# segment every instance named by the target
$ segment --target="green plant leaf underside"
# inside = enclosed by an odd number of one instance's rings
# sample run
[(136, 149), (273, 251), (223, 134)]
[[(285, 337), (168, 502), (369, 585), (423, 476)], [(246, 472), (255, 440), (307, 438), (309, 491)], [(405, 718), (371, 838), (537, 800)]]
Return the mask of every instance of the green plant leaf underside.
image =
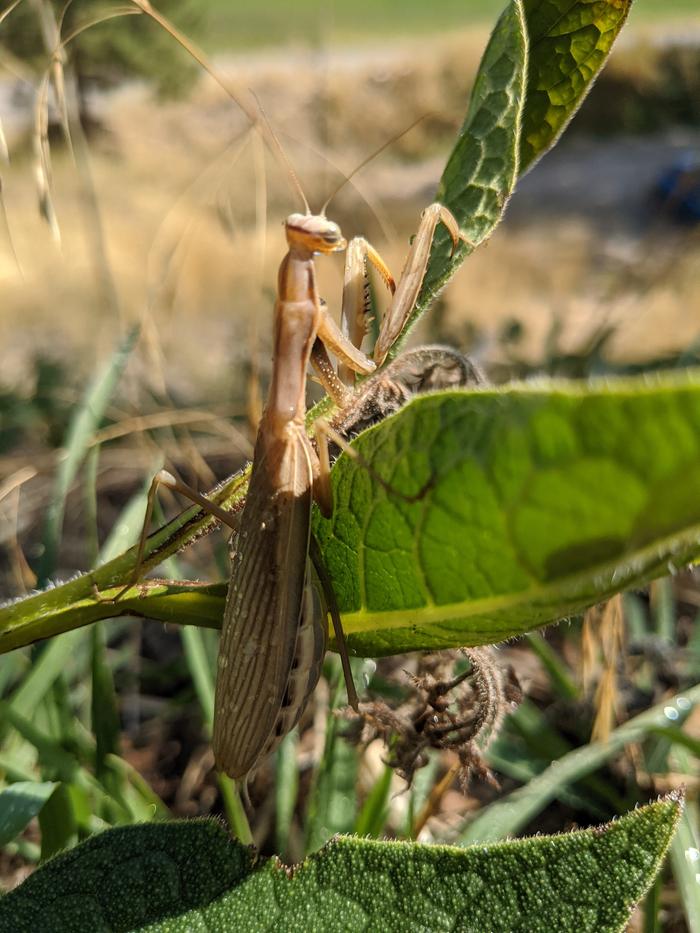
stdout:
[(527, 91), (521, 130), (520, 174), (551, 148), (576, 112), (606, 60), (614, 42), (625, 22), (632, 5), (631, 0), (524, 0), (529, 42)]
[(334, 512), (328, 521), (316, 515), (314, 526), (336, 593), (351, 651), (369, 656), (497, 642), (575, 613), (626, 587), (636, 586), (689, 562), (700, 553), (700, 386), (696, 374), (679, 380), (627, 380), (590, 388), (568, 385), (448, 392), (421, 397), (358, 439), (355, 446), (377, 475), (344, 455), (333, 470)]
[(527, 64), (527, 37), (522, 2), (514, 0), (505, 9), (495, 27), (481, 61), (472, 92), (467, 114), (442, 176), (435, 199), (451, 210), (468, 242), (461, 242), (455, 251), (448, 231), (441, 225), (435, 232), (423, 285), (406, 330), (428, 309), (437, 293), (454, 273), (465, 257), (490, 235), (500, 220), (517, 178), (521, 114), (525, 103), (525, 84)]
[(577, 111), (606, 60), (632, 6), (632, 0), (511, 0), (498, 20), (481, 61), (474, 83), (467, 114), (442, 176), (435, 198), (451, 210), (468, 241), (453, 250), (449, 235), (443, 226), (436, 230), (424, 282), (406, 332), (427, 309), (464, 259), (491, 235), (500, 220), (519, 177), (552, 147)]
[(275, 859), (259, 859), (213, 822), (199, 821), (141, 825), (107, 831), (51, 861), (0, 902), (0, 933), (31, 933), (104, 930), (160, 933), (289, 930), (323, 931), (362, 930), (402, 931), (447, 930), (603, 933), (624, 929), (631, 909), (649, 886), (669, 845), (681, 811), (680, 800), (670, 796), (597, 829), (465, 849), (338, 837), (290, 873)]

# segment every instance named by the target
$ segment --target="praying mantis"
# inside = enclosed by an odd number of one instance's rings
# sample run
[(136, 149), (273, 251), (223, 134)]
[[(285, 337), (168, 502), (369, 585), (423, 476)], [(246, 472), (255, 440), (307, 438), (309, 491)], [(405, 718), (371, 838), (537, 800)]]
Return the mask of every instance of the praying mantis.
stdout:
[[(217, 767), (235, 779), (246, 779), (299, 720), (318, 681), (326, 648), (326, 617), (329, 608), (342, 658), (350, 705), (358, 707), (339, 615), (321, 556), (311, 534), (311, 508), (314, 500), (328, 517), (332, 510), (327, 434), (344, 446), (343, 438), (400, 406), (411, 394), (408, 377), (401, 379), (401, 368), (409, 374), (411, 362), (418, 370), (413, 382), (432, 379), (434, 383), (476, 381), (475, 371), (445, 348), (424, 348), (407, 361), (400, 358), (354, 393), (339, 378), (328, 358), (329, 350), (353, 373), (371, 375), (401, 332), (421, 284), (427, 251), (438, 221), (444, 221), (455, 241), (460, 235), (452, 216), (439, 204), (425, 211), (397, 289), (382, 259), (367, 243), (354, 243), (346, 263), (345, 282), (364, 276), (367, 259), (377, 267), (395, 296), (382, 324), (372, 360), (336, 326), (315, 286), (314, 256), (346, 249), (340, 227), (321, 214), (291, 214), (284, 225), (289, 249), (279, 268), (274, 330), (272, 375), (267, 402), (259, 425), (245, 507), (235, 525), (231, 578), (224, 611), (216, 685), (213, 745)], [(317, 447), (306, 430), (306, 372), (310, 362), (340, 411), (333, 426), (316, 422)], [(353, 314), (348, 329), (359, 337), (364, 333), (364, 302), (355, 300), (353, 310), (345, 300), (343, 315)], [(157, 482), (189, 495), (189, 489), (162, 471)], [(231, 519), (203, 498), (190, 496), (230, 525)], [(444, 377), (430, 376), (441, 366), (450, 374)]]
[[(326, 516), (332, 512), (328, 437), (345, 449), (344, 437), (401, 406), (415, 387), (480, 381), (476, 372), (445, 348), (425, 348), (410, 360), (399, 359), (377, 373), (407, 323), (421, 289), (436, 228), (445, 225), (455, 250), (464, 236), (451, 212), (440, 203), (432, 203), (423, 213), (397, 285), (379, 253), (362, 237), (347, 243), (339, 227), (322, 212), (313, 213), (278, 140), (260, 107), (256, 113), (243, 108), (287, 167), (306, 211), (289, 215), (284, 223), (288, 250), (280, 265), (275, 306), (272, 372), (268, 397), (258, 429), (246, 502), (237, 520), (163, 471), (155, 478), (152, 490), (160, 483), (184, 494), (234, 528), (231, 577), (224, 612), (217, 671), (213, 739), (216, 767), (235, 779), (245, 781), (297, 723), (319, 679), (326, 646), (328, 609), (343, 663), (350, 705), (358, 709), (341, 623), (330, 582), (311, 532), (311, 509), (315, 501)], [(346, 250), (341, 329), (335, 322), (316, 289), (315, 256)], [(364, 285), (369, 262), (377, 271), (393, 295), (383, 319), (371, 359), (360, 349), (368, 327)], [(306, 382), (309, 363), (339, 411), (334, 424), (315, 423), (315, 446), (306, 429)], [(370, 377), (355, 391), (355, 376)], [(194, 56), (213, 74), (199, 53)], [(335, 370), (328, 353), (338, 358)]]
[[(245, 778), (297, 722), (319, 678), (326, 642), (326, 602), (331, 605), (336, 638), (341, 649), (351, 705), (357, 709), (358, 701), (352, 681), (340, 623), (317, 550), (313, 548), (310, 527), (312, 501), (316, 501), (326, 517), (332, 513), (329, 459), (322, 425), (317, 451), (306, 432), (306, 370), (310, 361), (337, 405), (348, 407), (347, 394), (328, 365), (328, 349), (355, 373), (369, 375), (395, 340), (413, 306), (409, 301), (396, 302), (396, 295), (416, 293), (422, 280), (420, 261), (439, 219), (446, 223), (456, 242), (459, 236), (453, 217), (437, 204), (425, 213), (409, 257), (393, 303), (383, 320), (373, 362), (338, 329), (317, 294), (314, 272), (314, 255), (335, 252), (347, 246), (338, 226), (321, 214), (289, 215), (285, 227), (289, 250), (280, 267), (276, 305), (273, 368), (269, 394), (258, 431), (247, 498), (241, 518), (224, 616), (218, 663), (213, 744), (217, 765), (233, 778)], [(394, 282), (375, 250), (367, 249), (365, 254), (390, 284)], [(361, 246), (350, 252), (352, 263), (358, 255), (363, 266), (365, 250)], [(357, 307), (353, 323), (363, 318), (363, 307)], [(346, 281), (359, 271), (346, 268)]]

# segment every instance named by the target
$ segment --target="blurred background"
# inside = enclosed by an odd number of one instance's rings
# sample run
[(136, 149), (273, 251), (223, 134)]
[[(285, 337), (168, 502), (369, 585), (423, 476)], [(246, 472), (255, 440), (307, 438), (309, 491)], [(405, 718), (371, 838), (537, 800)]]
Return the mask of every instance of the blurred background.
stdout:
[[(89, 170), (61, 144), (57, 111), (49, 106), (51, 204), (37, 188), (35, 95), (46, 61), (35, 5), (24, 2), (2, 22), (3, 60), (0, 113), (11, 160), (2, 170), (6, 223), (1, 242), (3, 383), (25, 394), (41, 360), (68, 365), (74, 384), (91, 372), (96, 355), (109, 353), (122, 329), (146, 319), (142, 349), (145, 379), (212, 406), (242, 395), (241, 374), (250, 358), (249, 324), (255, 320), (262, 369), (267, 365), (272, 291), (284, 247), (281, 222), (299, 204), (280, 168), (261, 154), (238, 107), (145, 15), (112, 20), (89, 29), (69, 46), (89, 153)], [(521, 181), (498, 233), (468, 262), (426, 325), (432, 338), (448, 340), (488, 362), (518, 360), (538, 365), (546, 353), (585, 353), (595, 347), (620, 366), (689, 351), (699, 333), (697, 231), (700, 227), (700, 52), (700, 14), (691, 0), (639, 0), (605, 70), (559, 146)], [(423, 4), (383, 2), (345, 8), (339, 4), (299, 2), (291, 16), (286, 5), (168, 0), (162, 9), (211, 55), (218, 71), (239, 88), (254, 90), (316, 205), (360, 162), (421, 117), (419, 124), (392, 143), (349, 184), (330, 208), (348, 236), (361, 233), (372, 240), (398, 273), (421, 209), (430, 201), (466, 105), (469, 87), (501, 0), (440, 4), (440, 23)], [(339, 259), (321, 263), (324, 296), (333, 307), (339, 303)], [(79, 1), (67, 10), (64, 36), (103, 7)], [(50, 221), (36, 209), (40, 196)]]
[[(45, 87), (47, 35), (63, 4), (24, 0), (0, 21), (0, 119), (4, 140), (0, 226), (0, 599), (18, 596), (36, 586), (44, 520), (67, 427), (89, 381), (134, 324), (140, 338), (102, 427), (100, 455), (69, 491), (55, 579), (90, 567), (107, 540), (126, 546), (140, 528), (138, 508), (145, 484), (163, 462), (203, 490), (248, 459), (268, 373), (276, 269), (284, 253), (283, 219), (300, 207), (283, 171), (267, 156), (237, 106), (157, 25), (142, 15), (110, 19), (81, 32), (66, 48), (72, 148), (66, 144), (57, 103)], [(697, 0), (638, 0), (607, 66), (559, 145), (519, 183), (503, 222), (489, 242), (469, 258), (414, 337), (442, 341), (473, 354), (495, 381), (543, 373), (571, 377), (672, 368), (697, 362), (700, 351), (700, 11)], [(159, 8), (209, 54), (220, 76), (257, 96), (316, 207), (368, 156), (392, 141), (346, 185), (328, 210), (348, 237), (361, 233), (373, 242), (397, 274), (422, 209), (430, 202), (468, 101), (469, 89), (501, 0), (316, 2), (161, 0)], [(221, 811), (188, 648), (160, 627), (134, 621), (112, 629), (106, 651), (119, 692), (119, 753), (148, 780), (176, 815)], [(666, 691), (698, 679), (700, 644), (689, 653), (700, 596), (695, 577), (688, 575), (631, 598), (637, 659), (609, 703), (638, 711), (660, 701)], [(574, 696), (591, 724), (601, 703), (580, 688), (581, 630), (579, 622), (517, 649), (520, 680), (545, 710), (554, 702), (548, 749), (535, 712), (513, 741), (535, 770), (557, 755)], [(619, 766), (578, 799), (574, 794), (529, 831), (598, 822), (634, 800), (629, 769)], [(184, 575), (218, 579), (226, 574), (225, 547), (209, 539), (185, 555)], [(0, 874), (11, 885), (30, 869), (37, 844), (31, 834), (0, 861)], [(449, 838), (449, 827), (483, 802), (454, 791), (449, 794), (432, 838)], [(332, 257), (318, 262), (322, 293), (333, 310), (339, 308), (343, 258)], [(68, 37), (109, 8), (78, 0), (65, 13), (61, 32)], [(0, 658), (0, 687), (15, 689), (28, 669), (29, 655)], [(664, 929), (686, 929), (673, 887), (666, 894)], [(272, 812), (265, 811), (257, 840), (274, 848)], [(675, 783), (667, 777), (678, 764), (662, 762), (666, 784), (649, 779), (641, 798)], [(527, 772), (508, 773), (503, 753), (501, 779), (512, 788)], [(322, 832), (354, 826), (327, 816)], [(622, 647), (597, 663), (616, 669)], [(315, 747), (309, 737), (303, 751), (312, 762)], [(81, 680), (79, 654), (71, 685)]]

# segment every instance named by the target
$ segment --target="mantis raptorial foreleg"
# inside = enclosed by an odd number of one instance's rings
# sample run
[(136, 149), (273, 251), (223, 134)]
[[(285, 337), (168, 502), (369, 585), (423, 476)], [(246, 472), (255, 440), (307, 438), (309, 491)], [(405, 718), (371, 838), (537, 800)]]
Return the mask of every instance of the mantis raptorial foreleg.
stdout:
[[(423, 211), (417, 233), (413, 240), (397, 287), (388, 267), (380, 255), (368, 241), (359, 236), (349, 242), (346, 254), (341, 318), (343, 331), (355, 346), (360, 347), (368, 329), (369, 285), (367, 274), (368, 262), (375, 268), (391, 293), (392, 299), (389, 307), (383, 318), (380, 333), (374, 349), (374, 361), (381, 366), (390, 349), (400, 336), (415, 305), (425, 276), (434, 234), (438, 223), (443, 223), (451, 236), (454, 251), (460, 240), (468, 242), (451, 212), (442, 204), (435, 202)], [(355, 384), (355, 371), (341, 360), (337, 375), (346, 383)]]
[[(370, 301), (367, 268), (368, 262), (375, 268), (393, 296), (396, 290), (396, 284), (388, 267), (380, 255), (368, 241), (362, 237), (355, 237), (348, 244), (346, 254), (343, 285), (341, 319), (343, 331), (354, 346), (360, 347), (367, 333), (369, 321), (368, 314)], [(341, 362), (338, 368), (338, 375), (345, 383), (354, 384), (355, 374), (352, 369)]]
[(321, 384), (336, 406), (342, 409), (352, 402), (353, 390), (346, 385), (339, 377), (329, 356), (325, 345), (317, 338), (313, 345), (310, 360), (313, 367)]
[(383, 363), (390, 349), (401, 335), (418, 299), (426, 271), (434, 235), (438, 223), (444, 224), (451, 237), (454, 251), (461, 240), (469, 242), (460, 229), (457, 220), (445, 206), (437, 202), (432, 204), (423, 211), (418, 229), (410, 248), (390, 306), (383, 318), (380, 332), (374, 348), (373, 357), (378, 366)]

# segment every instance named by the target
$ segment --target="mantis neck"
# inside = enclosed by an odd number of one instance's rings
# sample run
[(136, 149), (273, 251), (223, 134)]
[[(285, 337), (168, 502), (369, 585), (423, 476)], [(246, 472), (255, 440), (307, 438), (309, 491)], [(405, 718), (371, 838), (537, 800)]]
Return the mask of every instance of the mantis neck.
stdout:
[(306, 410), (306, 373), (313, 344), (316, 339), (321, 309), (316, 287), (312, 254), (307, 251), (292, 248), (281, 262), (278, 278), (278, 298), (275, 305), (273, 372), (265, 415), (275, 427), (281, 428), (290, 422), (303, 424)]

